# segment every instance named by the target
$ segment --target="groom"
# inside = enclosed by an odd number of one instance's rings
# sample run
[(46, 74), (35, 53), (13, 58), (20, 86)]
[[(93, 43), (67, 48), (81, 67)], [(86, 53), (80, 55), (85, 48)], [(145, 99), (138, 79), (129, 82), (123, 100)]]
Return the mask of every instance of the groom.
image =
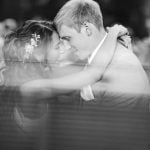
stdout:
[[(69, 42), (69, 43), (76, 51), (76, 55), (81, 59), (88, 59), (87, 66), (91, 63), (102, 43), (107, 35), (103, 25), (103, 17), (98, 3), (92, 0), (70, 0), (62, 7), (56, 16), (54, 20), (61, 38), (62, 39)], [(113, 95), (118, 94), (122, 95), (123, 94), (131, 95), (144, 94), (149, 94), (150, 88), (147, 76), (141, 64), (137, 58), (132, 52), (133, 51), (123, 46), (119, 41), (116, 47), (115, 53), (109, 64), (105, 70), (101, 79), (96, 83), (83, 88), (81, 91), (81, 97), (85, 100), (99, 99), (102, 95), (105, 96), (110, 93), (113, 93)]]

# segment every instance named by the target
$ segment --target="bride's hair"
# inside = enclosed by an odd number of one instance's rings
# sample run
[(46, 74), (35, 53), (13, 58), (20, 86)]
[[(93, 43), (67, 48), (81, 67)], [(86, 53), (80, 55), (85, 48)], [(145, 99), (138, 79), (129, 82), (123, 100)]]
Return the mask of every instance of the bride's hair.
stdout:
[(6, 36), (5, 41), (3, 48), (4, 57), (6, 65), (6, 71), (4, 72), (5, 78), (5, 84), (8, 85), (19, 85), (29, 80), (35, 79), (39, 77), (45, 77), (44, 67), (46, 64), (47, 48), (48, 44), (52, 41), (52, 36), (53, 32), (57, 32), (53, 23), (48, 21), (27, 20), (21, 27), (20, 27), (15, 31), (11, 33), (10, 33)]
[[(43, 55), (47, 53), (46, 48), (47, 44), (51, 42), (53, 31), (56, 31), (54, 26), (52, 22), (46, 21), (28, 20), (20, 27), (15, 31), (11, 33), (6, 36), (4, 45), (3, 49), (5, 61), (7, 63), (11, 63), (23, 61), (31, 62), (34, 61), (39, 61), (34, 59), (37, 59), (32, 57), (35, 57), (32, 55), (28, 60), (24, 58), (27, 50), (26, 49), (26, 45), (28, 45), (32, 46), (31, 42), (32, 38), (35, 42), (38, 42), (37, 47), (33, 45), (34, 51), (35, 53), (37, 48), (38, 49), (42, 51)], [(37, 38), (38, 35), (39, 37), (38, 41), (37, 40), (33, 38)]]

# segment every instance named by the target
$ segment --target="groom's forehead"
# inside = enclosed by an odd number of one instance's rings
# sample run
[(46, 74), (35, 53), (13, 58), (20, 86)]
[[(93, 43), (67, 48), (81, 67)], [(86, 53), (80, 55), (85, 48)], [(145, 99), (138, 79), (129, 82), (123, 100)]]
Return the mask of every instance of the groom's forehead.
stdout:
[(72, 36), (72, 35), (76, 34), (76, 30), (73, 28), (66, 25), (62, 25), (59, 30), (59, 33), (60, 37), (68, 36)]

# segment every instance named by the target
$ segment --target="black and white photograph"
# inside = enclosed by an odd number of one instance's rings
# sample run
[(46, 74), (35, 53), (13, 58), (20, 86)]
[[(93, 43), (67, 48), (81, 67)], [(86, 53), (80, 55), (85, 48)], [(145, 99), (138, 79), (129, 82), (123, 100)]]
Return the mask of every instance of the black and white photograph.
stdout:
[(150, 0), (0, 0), (0, 150), (150, 150)]

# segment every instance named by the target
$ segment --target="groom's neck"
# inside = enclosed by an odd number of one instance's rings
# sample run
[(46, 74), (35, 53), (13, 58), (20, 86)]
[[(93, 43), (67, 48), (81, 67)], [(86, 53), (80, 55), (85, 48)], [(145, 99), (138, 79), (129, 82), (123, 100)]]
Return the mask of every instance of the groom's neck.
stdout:
[(95, 34), (93, 38), (93, 48), (91, 49), (91, 53), (96, 49), (99, 44), (106, 34), (106, 31), (104, 29), (96, 33)]

